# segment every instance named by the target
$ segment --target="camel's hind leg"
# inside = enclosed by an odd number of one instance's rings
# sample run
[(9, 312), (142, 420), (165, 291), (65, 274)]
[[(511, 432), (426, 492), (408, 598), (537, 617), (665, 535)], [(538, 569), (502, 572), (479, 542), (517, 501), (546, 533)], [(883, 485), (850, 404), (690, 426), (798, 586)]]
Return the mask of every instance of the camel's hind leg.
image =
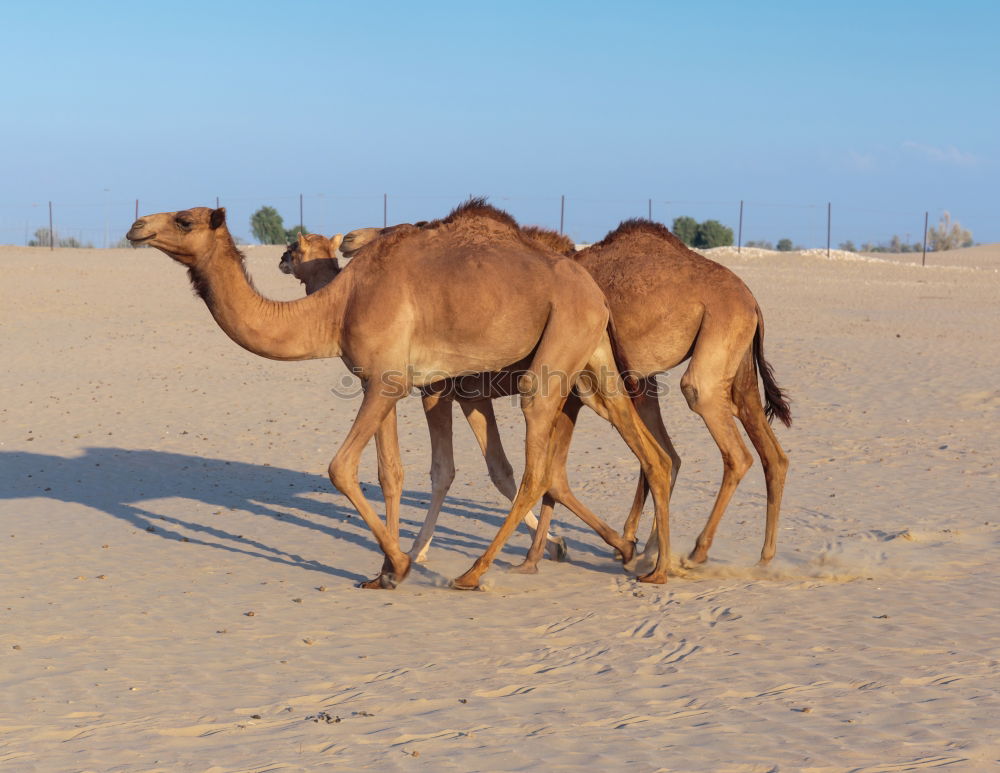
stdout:
[(525, 387), (522, 394), (522, 408), (525, 418), (526, 429), (525, 448), (525, 467), (521, 482), (510, 511), (498, 532), (484, 553), (477, 559), (469, 570), (452, 582), (452, 587), (465, 590), (478, 588), (480, 579), (528, 511), (547, 489), (551, 456), (553, 421), (565, 397), (568, 388), (552, 382), (560, 380), (560, 376), (575, 371), (572, 367), (563, 369), (554, 367), (546, 380), (537, 370), (530, 369), (520, 378)]
[(553, 443), (549, 490), (543, 498), (542, 511), (532, 544), (524, 562), (516, 568), (519, 572), (532, 573), (537, 572), (537, 563), (541, 556), (549, 523), (551, 519), (553, 504), (559, 502), (569, 509), (589, 526), (626, 561), (630, 560), (635, 546), (621, 537), (606, 523), (584, 505), (571, 491), (566, 472), (566, 462), (574, 428), (582, 403), (578, 395), (574, 393), (568, 397), (554, 423), (552, 438)]
[(601, 416), (606, 416), (638, 459), (654, 498), (655, 511), (657, 559), (653, 570), (638, 578), (641, 582), (666, 583), (669, 560), (669, 501), (672, 463), (671, 458), (642, 421), (625, 389), (624, 383), (618, 374), (609, 339), (605, 335), (601, 345), (590, 359), (587, 367), (592, 377), (593, 394), (580, 393), (586, 404), (596, 403), (595, 409)]
[[(520, 485), (509, 513), (494, 539), (469, 570), (452, 582), (453, 587), (461, 589), (475, 589), (506, 541), (528, 511), (549, 488), (554, 447), (555, 418), (566, 401), (575, 380), (594, 349), (602, 339), (606, 341), (607, 311), (597, 306), (596, 297), (567, 298), (565, 303), (553, 304), (542, 336), (536, 348), (530, 365), (518, 380), (518, 390), (521, 396), (521, 407), (525, 420), (525, 465)], [(573, 266), (566, 271), (575, 272), (581, 270)]]
[(452, 401), (450, 397), (426, 392), (422, 397), (424, 413), (430, 436), (431, 452), (431, 469), (430, 473), (432, 493), (430, 504), (421, 528), (408, 554), (413, 561), (423, 562), (426, 557), (437, 521), (447, 493), (454, 479), (455, 473), (452, 426)]
[(549, 492), (543, 495), (541, 508), (537, 526), (534, 533), (532, 543), (526, 556), (522, 563), (512, 568), (513, 572), (528, 574), (534, 574), (538, 572), (538, 564), (545, 548), (546, 538), (554, 508), (555, 500)]
[[(659, 403), (659, 388), (655, 377), (640, 380), (638, 387), (639, 393), (644, 397), (635, 405), (643, 422), (670, 457), (672, 462), (670, 487), (671, 495), (675, 484), (681, 464), (681, 459), (673, 445), (662, 419)], [(648, 483), (644, 475), (640, 472), (633, 503), (623, 529), (623, 537), (630, 542), (635, 542), (639, 522), (649, 491)], [(655, 541), (654, 533), (651, 533), (649, 542)]]
[(699, 334), (689, 366), (681, 379), (681, 389), (691, 410), (700, 415), (719, 449), (723, 463), (723, 478), (708, 521), (699, 536), (688, 560), (693, 563), (701, 563), (705, 561), (719, 523), (738, 484), (752, 464), (753, 460), (742, 439), (735, 422), (732, 389), (734, 378), (743, 356), (749, 349), (756, 326), (756, 315), (745, 320), (737, 317), (721, 320), (706, 319)]
[[(513, 469), (504, 450), (497, 424), (492, 400), (488, 398), (480, 399), (460, 399), (459, 403), (468, 423), (476, 438), (487, 465), (489, 476), (494, 485), (508, 500), (513, 501), (517, 492), (517, 485), (514, 478)], [(554, 560), (563, 560), (568, 556), (564, 541), (561, 537), (553, 536), (547, 528), (543, 533), (545, 537), (549, 555)], [(534, 537), (538, 529), (538, 521), (531, 510), (525, 515), (524, 521)]]
[(788, 458), (779, 443), (766, 417), (759, 390), (756, 371), (749, 351), (741, 363), (733, 384), (732, 394), (737, 414), (761, 460), (765, 475), (767, 499), (765, 535), (759, 564), (766, 565), (774, 557), (776, 549), (777, 528), (784, 484), (788, 466)]

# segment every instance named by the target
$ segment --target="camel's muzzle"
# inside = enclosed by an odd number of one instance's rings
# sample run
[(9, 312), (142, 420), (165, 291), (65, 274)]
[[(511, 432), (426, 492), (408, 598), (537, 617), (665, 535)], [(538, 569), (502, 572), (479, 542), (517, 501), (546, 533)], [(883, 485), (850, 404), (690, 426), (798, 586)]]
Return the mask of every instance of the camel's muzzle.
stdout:
[(156, 233), (146, 234), (142, 234), (147, 225), (145, 221), (140, 219), (134, 222), (126, 235), (126, 239), (132, 243), (147, 241), (155, 237)]

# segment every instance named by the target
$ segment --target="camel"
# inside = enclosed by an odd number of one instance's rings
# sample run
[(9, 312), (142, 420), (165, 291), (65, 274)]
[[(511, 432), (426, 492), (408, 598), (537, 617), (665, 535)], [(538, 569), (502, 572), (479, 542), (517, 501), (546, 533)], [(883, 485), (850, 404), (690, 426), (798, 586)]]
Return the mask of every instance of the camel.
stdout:
[[(653, 497), (659, 551), (654, 568), (639, 578), (641, 582), (666, 583), (669, 552), (668, 508), (671, 460), (642, 422), (618, 372), (624, 367), (610, 333), (610, 312), (603, 294), (585, 270), (571, 260), (559, 258), (523, 235), (514, 218), (479, 199), (471, 199), (440, 221), (402, 228), (364, 248), (324, 289), (291, 302), (275, 302), (257, 293), (225, 223), (225, 210), (202, 207), (143, 216), (126, 234), (132, 245), (152, 245), (186, 267), (195, 290), (225, 334), (248, 351), (277, 361), (340, 357), (362, 380), (365, 392), (355, 421), (329, 466), (330, 482), (350, 500), (372, 532), (385, 558), (379, 574), (361, 587), (393, 589), (408, 576), (412, 560), (399, 547), (399, 510), (388, 503), (399, 502), (403, 480), (393, 408), (410, 390), (467, 374), (507, 372), (515, 374), (525, 421), (525, 469), (510, 511), (485, 552), (451, 586), (460, 589), (474, 589), (529, 508), (549, 489), (553, 432), (572, 385), (587, 381), (586, 403), (610, 420), (640, 462)], [(362, 494), (357, 475), (362, 449), (377, 435), (380, 480), (387, 503), (385, 524)], [(624, 559), (631, 558), (631, 545), (622, 544)]]
[[(691, 250), (663, 225), (640, 217), (624, 221), (600, 242), (577, 252), (571, 242), (558, 249), (559, 234), (534, 232), (534, 238), (545, 241), (586, 268), (608, 298), (624, 360), (630, 364), (630, 376), (638, 379), (640, 392), (653, 397), (637, 404), (642, 420), (672, 458), (672, 489), (681, 462), (663, 423), (658, 404), (656, 376), (690, 359), (679, 385), (690, 409), (701, 417), (719, 449), (723, 464), (722, 481), (707, 522), (686, 560), (692, 564), (704, 563), (731, 496), (753, 462), (732, 417), (737, 416), (762, 462), (766, 486), (765, 530), (759, 565), (769, 564), (776, 552), (777, 529), (788, 459), (769, 423), (775, 417), (790, 427), (792, 412), (763, 353), (764, 321), (758, 303), (743, 281), (733, 271)], [(634, 540), (647, 491), (641, 476), (622, 537)], [(538, 533), (544, 534), (552, 509), (543, 505)], [(542, 546), (535, 541), (526, 563), (537, 562)], [(564, 423), (559, 445), (568, 443), (573, 427)], [(643, 556), (650, 561), (656, 546), (652, 535)], [(758, 384), (758, 374), (763, 385), (763, 402)]]
[[(459, 393), (457, 399), (482, 451), (490, 478), (497, 490), (510, 501), (514, 499), (517, 489), (512, 467), (504, 451), (490, 397), (482, 397), (482, 389), (457, 390), (454, 384), (444, 384), (420, 391), (431, 444), (431, 501), (421, 529), (408, 553), (411, 559), (419, 563), (425, 562), (437, 519), (455, 474), (452, 440), (452, 395)], [(351, 257), (368, 242), (410, 224), (401, 224), (387, 228), (371, 228), (357, 229), (344, 236), (339, 234), (327, 240), (320, 236), (299, 236), (298, 243), (290, 246), (282, 256), (279, 267), (282, 272), (293, 275), (305, 285), (307, 295), (318, 291), (336, 277), (341, 268), (332, 253), (343, 243), (345, 257)], [(548, 529), (545, 536), (550, 558), (563, 561), (568, 555), (564, 540)], [(530, 509), (525, 516), (524, 522), (533, 535), (539, 523)], [(332, 258), (315, 256), (317, 252), (328, 252)]]
[[(695, 564), (704, 562), (728, 503), (752, 461), (731, 417), (738, 416), (763, 464), (767, 493), (765, 536), (759, 563), (765, 566), (775, 556), (778, 520), (788, 460), (769, 424), (775, 415), (787, 426), (792, 422), (788, 403), (763, 355), (763, 317), (749, 289), (731, 270), (690, 250), (663, 225), (642, 218), (625, 221), (598, 243), (578, 252), (567, 236), (531, 225), (522, 229), (523, 234), (553, 251), (572, 257), (590, 272), (609, 300), (620, 346), (640, 389), (652, 398), (639, 404), (641, 418), (672, 459), (672, 489), (681, 461), (664, 426), (658, 404), (656, 375), (691, 359), (680, 385), (689, 407), (702, 417), (723, 458), (723, 479), (710, 516), (687, 560)], [(571, 396), (557, 422), (557, 447), (552, 484), (559, 500), (575, 502), (574, 511), (583, 506), (570, 493), (564, 465), (579, 403)], [(633, 543), (648, 490), (641, 476), (622, 536)], [(346, 235), (354, 250), (382, 234), (381, 229), (359, 229)], [(429, 544), (438, 512), (431, 510), (420, 533), (424, 552)], [(537, 533), (544, 536), (552, 513), (552, 498), (545, 497)], [(521, 571), (535, 571), (542, 547), (536, 538)], [(643, 558), (650, 561), (656, 545), (655, 532), (650, 536)], [(472, 426), (484, 447), (483, 432), (496, 432), (495, 424), (483, 428)], [(491, 468), (510, 464), (505, 458), (491, 461)], [(758, 372), (764, 384), (764, 403), (758, 389)], [(453, 459), (435, 464), (453, 469)]]
[(329, 283), (340, 273), (340, 267), (336, 254), (344, 237), (338, 233), (328, 239), (318, 234), (303, 234), (299, 232), (295, 243), (289, 245), (279, 260), (279, 269), (284, 273), (293, 275), (305, 285), (307, 293), (312, 293)]

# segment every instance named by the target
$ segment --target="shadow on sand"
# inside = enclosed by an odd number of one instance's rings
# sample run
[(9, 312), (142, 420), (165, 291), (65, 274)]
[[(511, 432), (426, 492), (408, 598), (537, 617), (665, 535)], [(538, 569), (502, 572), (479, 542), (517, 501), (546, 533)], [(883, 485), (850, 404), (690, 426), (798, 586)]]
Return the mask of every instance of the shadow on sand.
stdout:
[[(142, 506), (142, 502), (177, 497), (198, 501), (211, 508), (237, 510), (291, 524), (380, 553), (375, 540), (352, 506), (334, 490), (327, 477), (283, 468), (159, 451), (93, 447), (72, 458), (19, 451), (0, 452), (0, 499), (40, 497), (88, 506), (163, 539), (186, 542), (359, 581), (367, 577), (294, 554), (240, 534), (230, 532), (205, 519), (187, 520), (160, 514)], [(489, 542), (452, 525), (450, 516), (472, 519), (499, 528), (507, 511), (467, 499), (448, 497), (435, 533), (435, 547), (479, 555)], [(420, 520), (402, 519), (401, 539), (405, 548), (417, 533), (430, 494), (404, 489), (401, 505), (418, 510)], [(379, 511), (383, 504), (379, 486), (363, 483), (365, 494)], [(569, 546), (575, 551), (598, 552), (591, 546), (573, 539)], [(590, 531), (579, 526), (562, 524), (563, 534), (568, 530)], [(202, 507), (191, 509), (196, 514), (206, 512)]]

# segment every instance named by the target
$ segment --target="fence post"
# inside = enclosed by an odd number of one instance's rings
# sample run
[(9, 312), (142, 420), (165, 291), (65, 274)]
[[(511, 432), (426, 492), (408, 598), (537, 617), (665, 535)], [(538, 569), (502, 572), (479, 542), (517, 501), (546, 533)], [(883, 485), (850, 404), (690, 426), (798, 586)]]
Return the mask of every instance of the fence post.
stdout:
[(135, 201), (135, 216), (134, 220), (138, 220), (139, 218), (139, 201), (137, 198)]
[(299, 200), (300, 198), (300, 232), (304, 232), (303, 204), (303, 194), (300, 193)]
[(54, 250), (54, 235), (52, 203), (50, 200), (48, 203), (49, 210), (50, 240), (50, 250)]
[(830, 258), (831, 238), (831, 219), (832, 203), (828, 201), (827, 224), (827, 255), (828, 259)]
[(648, 199), (648, 218), (651, 222), (652, 220), (652, 198)]
[(383, 228), (387, 228), (387, 195), (385, 192), (383, 195)]
[(563, 235), (564, 227), (564, 218), (565, 200), (565, 196), (561, 194), (560, 217), (560, 226), (559, 233)]
[(743, 212), (744, 205), (744, 201), (742, 199), (740, 202), (739, 216), (738, 237), (738, 254), (741, 254), (742, 240)]
[(925, 211), (925, 219), (923, 240), (922, 259), (922, 266), (926, 265), (927, 238), (928, 226), (928, 213), (929, 212)]

